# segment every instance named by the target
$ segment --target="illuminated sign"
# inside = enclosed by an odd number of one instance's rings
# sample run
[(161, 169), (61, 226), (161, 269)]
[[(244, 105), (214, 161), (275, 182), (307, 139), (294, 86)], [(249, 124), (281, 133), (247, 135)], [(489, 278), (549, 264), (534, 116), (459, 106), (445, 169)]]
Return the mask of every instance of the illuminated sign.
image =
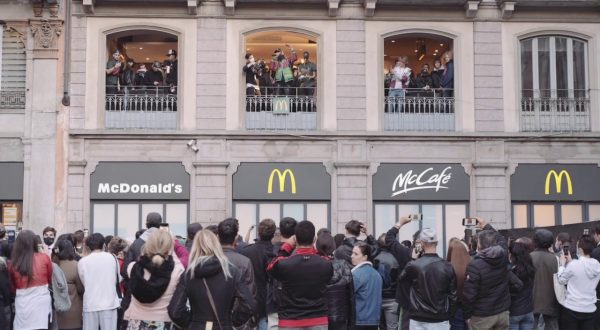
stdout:
[(571, 177), (569, 173), (565, 170), (561, 170), (559, 174), (553, 169), (548, 172), (546, 177), (545, 186), (545, 195), (550, 195), (550, 182), (553, 177), (555, 181), (556, 193), (560, 194), (562, 190), (562, 179), (564, 175), (567, 181), (568, 194), (573, 196), (573, 190)]
[(279, 182), (279, 191), (284, 193), (285, 189), (286, 178), (289, 174), (291, 185), (291, 193), (296, 195), (296, 182), (295, 177), (293, 173), (290, 169), (286, 169), (282, 172), (278, 169), (274, 169), (271, 173), (269, 177), (268, 184), (268, 194), (272, 194), (273, 188), (273, 183), (275, 175), (277, 175)]

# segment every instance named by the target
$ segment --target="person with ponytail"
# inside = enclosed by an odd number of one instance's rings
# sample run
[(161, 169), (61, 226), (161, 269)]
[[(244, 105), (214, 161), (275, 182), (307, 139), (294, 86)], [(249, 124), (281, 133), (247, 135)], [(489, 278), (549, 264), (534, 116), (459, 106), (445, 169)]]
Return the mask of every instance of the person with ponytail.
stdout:
[(187, 269), (180, 279), (168, 309), (169, 315), (178, 327), (190, 330), (218, 329), (223, 330), (230, 330), (247, 322), (256, 313), (256, 303), (239, 270), (231, 264), (225, 255), (217, 237), (212, 231), (205, 229), (196, 233), (194, 238)]
[(533, 301), (532, 302), (533, 290), (533, 284), (535, 276), (535, 269), (529, 251), (529, 247), (525, 244), (518, 241), (510, 245), (509, 254), (509, 258), (511, 265), (511, 272), (518, 277), (523, 284), (523, 288), (519, 290), (511, 288), (510, 292), (511, 298), (511, 303), (509, 313), (509, 330), (532, 330), (534, 326)]
[(382, 301), (382, 297), (383, 279), (378, 271), (374, 268), (373, 261), (374, 257), (373, 252), (373, 247), (365, 242), (358, 242), (353, 248), (351, 258), (352, 263), (355, 267), (351, 269), (353, 279), (355, 303), (355, 330), (376, 330), (379, 326)]
[(167, 308), (175, 291), (179, 279), (184, 272), (184, 267), (178, 259), (173, 257), (174, 246), (172, 237), (167, 231), (155, 231), (142, 247), (140, 259), (136, 262), (130, 263), (127, 270), (129, 277), (128, 285), (132, 296), (131, 302), (123, 317), (127, 321), (127, 330), (159, 329), (164, 330), (172, 329), (173, 324), (167, 312)]
[(11, 256), (11, 262), (9, 266), (9, 274), (12, 285), (13, 293), (16, 293), (15, 302), (15, 316), (13, 324), (15, 329), (48, 329), (50, 319), (52, 312), (52, 305), (50, 293), (48, 289), (48, 285), (52, 279), (52, 263), (49, 256), (43, 252), (41, 245), (41, 238), (39, 246), (37, 242), (39, 238), (30, 230), (23, 230), (17, 237)]

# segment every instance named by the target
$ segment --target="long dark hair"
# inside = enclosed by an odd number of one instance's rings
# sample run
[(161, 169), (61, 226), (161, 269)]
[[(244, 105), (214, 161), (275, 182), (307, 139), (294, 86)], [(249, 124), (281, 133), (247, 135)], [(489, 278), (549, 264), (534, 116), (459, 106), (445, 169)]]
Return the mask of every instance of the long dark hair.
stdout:
[(526, 244), (519, 242), (514, 242), (510, 247), (511, 258), (512, 268), (513, 273), (519, 277), (523, 282), (527, 282), (533, 280), (535, 273), (535, 269), (532, 262), (532, 259), (529, 253), (529, 250)]
[(34, 255), (37, 251), (36, 236), (31, 230), (24, 230), (19, 233), (16, 239), (12, 252), (11, 258), (12, 266), (21, 276), (27, 276), (29, 283), (33, 278), (33, 265)]
[(77, 257), (73, 244), (70, 240), (62, 239), (64, 240), (59, 240), (56, 244), (53, 250), (53, 256), (57, 258), (59, 260), (75, 260)]

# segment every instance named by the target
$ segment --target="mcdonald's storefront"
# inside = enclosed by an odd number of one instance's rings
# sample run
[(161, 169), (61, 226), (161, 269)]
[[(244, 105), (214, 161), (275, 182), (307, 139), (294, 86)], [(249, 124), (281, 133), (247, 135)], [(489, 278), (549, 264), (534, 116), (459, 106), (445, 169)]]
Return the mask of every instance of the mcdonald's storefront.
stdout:
[(522, 228), (561, 225), (578, 223), (600, 219), (600, 169), (597, 164), (519, 164), (511, 177), (512, 223), (512, 228)]
[[(244, 235), (253, 224), (257, 229), (259, 221), (266, 218), (273, 219), (277, 224), (282, 217), (292, 217), (296, 219), (309, 219), (314, 223), (316, 228), (331, 228), (331, 177), (322, 163), (241, 163), (232, 178), (233, 215), (240, 221), (240, 234)], [(256, 230), (251, 231), (251, 237), (256, 237)]]

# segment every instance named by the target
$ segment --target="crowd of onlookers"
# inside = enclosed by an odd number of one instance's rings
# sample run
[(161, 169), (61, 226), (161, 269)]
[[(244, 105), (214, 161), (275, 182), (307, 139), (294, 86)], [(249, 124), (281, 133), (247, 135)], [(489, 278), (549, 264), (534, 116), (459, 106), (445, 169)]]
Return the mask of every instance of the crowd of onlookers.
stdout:
[(7, 241), (5, 228), (0, 227), (0, 329), (122, 329), (135, 330), (158, 329), (277, 329), (289, 330), (364, 329), (597, 329), (600, 325), (600, 261), (600, 225), (590, 235), (584, 234), (574, 243), (566, 232), (555, 236), (547, 229), (538, 229), (532, 237), (522, 237), (509, 242), (483, 219), (477, 218), (477, 235), (470, 237), (470, 244), (459, 238), (450, 239), (445, 259), (437, 254), (438, 236), (434, 229), (424, 228), (414, 234), (412, 241), (399, 242), (399, 233), (412, 218), (402, 216), (395, 225), (378, 238), (373, 237), (363, 222), (352, 220), (345, 225), (346, 233), (334, 235), (327, 229), (316, 230), (311, 222), (284, 218), (277, 224), (271, 219), (262, 219), (257, 228), (257, 239), (252, 243), (240, 236), (238, 220), (230, 218), (205, 228), (197, 223), (189, 224), (186, 240), (172, 236), (159, 213), (149, 213), (146, 220), (146, 229), (138, 232), (134, 241), (80, 230), (59, 236), (53, 227), (44, 228), (41, 237), (28, 230), (21, 231), (14, 242)]
[(178, 69), (177, 50), (171, 49), (166, 53), (167, 59), (163, 63), (156, 61), (149, 63), (150, 69), (148, 70), (145, 63), (136, 64), (132, 58), (126, 58), (119, 50), (115, 50), (107, 63), (105, 71), (106, 77), (106, 95), (125, 94), (139, 90), (145, 90), (151, 87), (155, 89), (159, 87), (168, 93), (175, 94), (178, 78)]
[(253, 54), (249, 53), (245, 55), (245, 64), (242, 70), (245, 75), (246, 80), (246, 96), (266, 96), (270, 95), (293, 96), (314, 96), (316, 85), (317, 66), (310, 58), (310, 52), (304, 51), (300, 60), (295, 49), (289, 45), (285, 46), (290, 49), (288, 55), (280, 48), (275, 49), (269, 63), (263, 58), (256, 60)]

